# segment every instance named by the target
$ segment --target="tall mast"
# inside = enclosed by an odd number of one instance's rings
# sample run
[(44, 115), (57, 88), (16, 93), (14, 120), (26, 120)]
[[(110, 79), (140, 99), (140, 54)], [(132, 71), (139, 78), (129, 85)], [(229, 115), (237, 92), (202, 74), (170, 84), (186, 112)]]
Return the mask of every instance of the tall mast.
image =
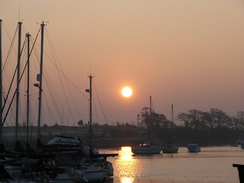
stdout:
[(152, 99), (150, 95), (150, 115), (152, 112)]
[(20, 67), (21, 51), (21, 32), (22, 22), (18, 22), (18, 29), (19, 27), (18, 34), (18, 48), (17, 65), (17, 81), (16, 98), (16, 122), (15, 129), (16, 127), (15, 132), (15, 139), (17, 142), (18, 138), (18, 132), (19, 116), (19, 93), (20, 77)]
[(92, 80), (93, 76), (91, 74), (88, 76), (90, 79), (90, 88), (88, 89), (86, 89), (86, 93), (87, 91), (90, 95), (90, 105), (89, 120), (89, 135), (90, 147), (92, 147)]
[(174, 112), (173, 103), (171, 106), (171, 119), (172, 123), (170, 133), (171, 133), (171, 137), (172, 143), (174, 139), (173, 140), (174, 136), (173, 137), (174, 133), (174, 129), (173, 125), (174, 121)]
[(2, 143), (2, 124), (3, 126), (2, 121), (2, 111), (3, 113), (2, 109), (3, 111), (2, 98), (2, 21), (0, 18), (0, 143)]
[(37, 137), (40, 138), (40, 132), (41, 116), (41, 112), (42, 96), (42, 82), (43, 66), (43, 53), (44, 37), (44, 26), (45, 26), (44, 22), (42, 22), (41, 27), (41, 46), (40, 61), (40, 73), (38, 77), (39, 83), (39, 103), (38, 118), (38, 126)]
[(30, 95), (29, 91), (30, 87), (30, 34), (28, 33), (26, 34), (27, 40), (27, 92), (26, 90), (27, 98), (27, 135), (26, 133), (27, 137), (27, 142), (29, 142), (29, 117), (30, 101)]
[(150, 130), (149, 128), (150, 132), (150, 138), (152, 138), (152, 132), (153, 128), (152, 130), (153, 126), (152, 128), (154, 121), (154, 113), (152, 112), (154, 112), (152, 108), (152, 98), (150, 95), (150, 114), (149, 112), (150, 119), (150, 123), (152, 123), (150, 126)]

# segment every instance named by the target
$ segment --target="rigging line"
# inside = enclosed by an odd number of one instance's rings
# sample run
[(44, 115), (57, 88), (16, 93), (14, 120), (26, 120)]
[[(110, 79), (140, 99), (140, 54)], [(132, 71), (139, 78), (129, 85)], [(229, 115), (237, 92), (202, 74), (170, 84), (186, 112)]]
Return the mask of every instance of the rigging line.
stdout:
[[(48, 92), (49, 90), (48, 94), (49, 93), (51, 98), (53, 102), (53, 104), (55, 108), (55, 109), (57, 112), (58, 117), (61, 119), (62, 115), (59, 109), (58, 104), (59, 103), (61, 102), (59, 100), (57, 104), (57, 99), (59, 98), (55, 99), (55, 96), (57, 96), (57, 92), (56, 92), (55, 88), (51, 89), (51, 86), (53, 86), (52, 82), (51, 81), (51, 80), (46, 79), (50, 77), (46, 76), (48, 75), (48, 72), (44, 72), (44, 76), (43, 74), (47, 88)], [(48, 105), (48, 102), (47, 103)]]
[(49, 73), (47, 72), (43, 72), (47, 74), (44, 75), (45, 83), (47, 83), (47, 87), (51, 98), (53, 102), (55, 109), (57, 112), (58, 118), (61, 119), (62, 117), (62, 115), (60, 111), (58, 106), (57, 101), (56, 101), (54, 96), (53, 93), (57, 93), (55, 90), (55, 88), (51, 89), (50, 85), (51, 86), (53, 86), (53, 84), (50, 84), (50, 80), (51, 81), (50, 79), (48, 83), (48, 76), (45, 76)]
[[(57, 119), (53, 113), (51, 107), (50, 109), (50, 105), (47, 105), (48, 113), (46, 112), (44, 116), (44, 119), (47, 119), (42, 121), (47, 121), (52, 123), (53, 124), (55, 120), (57, 124), (58, 119), (57, 121)], [(46, 97), (45, 99), (46, 103), (48, 103)], [(53, 118), (48, 118), (48, 116), (52, 117)], [(48, 114), (50, 115), (47, 115)], [(51, 119), (53, 120), (50, 120)]]
[(75, 86), (73, 82), (65, 75), (63, 71), (60, 70), (57, 66), (52, 60), (46, 53), (43, 54), (45, 54), (48, 59), (49, 57), (49, 59), (54, 65), (61, 73), (72, 85), (75, 89), (77, 89), (79, 93), (80, 93), (88, 100), (89, 100), (88, 97), (86, 97), (84, 93), (81, 92), (79, 88)]
[[(8, 58), (9, 60), (10, 51), (13, 49), (11, 49), (13, 46), (14, 41), (17, 34), (18, 26), (15, 31), (14, 36), (11, 42), (10, 47), (7, 54), (3, 67), (3, 71), (5, 69), (7, 62)], [(7, 32), (7, 34), (9, 38), (9, 40), (11, 40), (9, 35)], [(5, 27), (6, 33), (7, 31)]]
[[(70, 107), (69, 101), (67, 95), (65, 91), (66, 91), (62, 80), (60, 74), (60, 72), (57, 72), (59, 77), (59, 81), (60, 80), (63, 91), (65, 97), (66, 103), (67, 101), (69, 111), (73, 120), (74, 123), (74, 119), (71, 108)], [(55, 51), (55, 49), (53, 49), (54, 47), (51, 41), (49, 34), (47, 32), (47, 36), (50, 47), (51, 45), (50, 49), (51, 47), (51, 52), (53, 56), (55, 63), (56, 65), (56, 59), (54, 58), (57, 58), (58, 62), (59, 61), (58, 57)], [(69, 90), (72, 97), (74, 103), (74, 98), (73, 98), (71, 90), (70, 92), (70, 87), (66, 87), (69, 89)], [(65, 80), (67, 85), (68, 86), (67, 81), (68, 80)], [(60, 63), (60, 65), (61, 70), (60, 68), (61, 71), (62, 68)], [(56, 54), (56, 57), (55, 56)]]
[(106, 116), (104, 112), (103, 108), (101, 104), (100, 99), (97, 92), (96, 87), (94, 81), (93, 83), (95, 90), (99, 103), (102, 110), (103, 114), (106, 124), (108, 124), (107, 121)]
[[(13, 84), (14, 80), (17, 70), (17, 66), (16, 66), (12, 79), (10, 83), (10, 84), (7, 95), (6, 96), (4, 100), (5, 100), (3, 107), (3, 111), (4, 110), (6, 103), (6, 102), (8, 98)], [(12, 47), (13, 43), (14, 38), (11, 43), (11, 47), (10, 48)], [(37, 35), (34, 43), (36, 42), (37, 38), (37, 37), (39, 33)], [(34, 45), (33, 46), (30, 53), (30, 55), (34, 47)], [(16, 35), (17, 30), (17, 28), (15, 33)], [(9, 49), (8, 56), (10, 52), (10, 51)], [(6, 62), (5, 63), (6, 65)], [(26, 68), (26, 65), (25, 66)]]
[[(47, 84), (48, 90), (50, 94), (50, 96), (53, 102), (55, 110), (57, 111), (58, 118), (61, 119), (62, 119), (62, 112), (61, 114), (60, 110), (61, 112), (60, 107), (58, 107), (57, 101), (56, 101), (51, 88), (50, 86), (52, 86), (52, 84), (50, 85), (47, 79), (46, 75), (44, 75), (45, 80)], [(48, 107), (49, 109), (49, 105), (47, 105)], [(72, 117), (73, 121), (74, 121), (74, 120)], [(54, 91), (56, 94), (55, 90)], [(46, 97), (45, 99), (47, 100)]]
[[(21, 49), (20, 54), (18, 57), (21, 57), (25, 46), (26, 38), (23, 44)], [(4, 66), (5, 66), (5, 65), (4, 64)]]
[[(41, 28), (39, 28), (39, 29), (34, 40), (32, 47), (30, 51), (29, 55), (31, 55), (37, 40), (39, 34), (41, 30)], [(31, 35), (31, 37), (32, 37), (32, 36)]]
[[(51, 89), (48, 81), (47, 80), (46, 76), (44, 75), (45, 82), (47, 83), (47, 87), (49, 91), (51, 99), (52, 99), (54, 106), (60, 119), (61, 119), (62, 115), (60, 112), (59, 108), (56, 101), (54, 96), (53, 93), (52, 91), (51, 93)], [(48, 107), (50, 106), (48, 105), (47, 105)]]
[[(10, 84), (7, 95), (6, 96), (4, 100), (5, 101), (3, 107), (3, 111), (4, 109), (6, 104), (9, 96), (10, 94), (11, 88), (12, 88), (16, 73), (17, 73), (17, 66), (16, 66), (12, 79), (10, 83)], [(15, 92), (16, 94), (16, 89)]]
[[(14, 99), (17, 92), (17, 88), (14, 93), (11, 101), (9, 105), (8, 109), (4, 118), (3, 122), (2, 127), (3, 125), (4, 124), (10, 109), (12, 105)], [(7, 96), (5, 100), (5, 102), (3, 108), (4, 110), (6, 103), (6, 102), (9, 96), (10, 92), (10, 90), (12, 87), (14, 80), (17, 70), (17, 65), (16, 68), (14, 72), (14, 75), (11, 82), (8, 92)], [(24, 72), (27, 66), (27, 60), (26, 63), (22, 72), (21, 77), (20, 75), (20, 80), (17, 82), (20, 82), (24, 74)], [(23, 47), (24, 49), (24, 46)], [(22, 50), (23, 52), (23, 49)]]
[[(71, 95), (71, 96), (73, 103), (75, 106), (76, 111), (79, 116), (80, 119), (82, 117), (78, 114), (80, 114), (77, 106), (71, 91), (70, 87), (68, 87), (69, 92)], [(53, 56), (53, 58), (57, 58), (57, 60), (59, 64), (59, 65), (63, 72), (62, 65), (60, 63), (58, 56), (55, 49), (51, 49)], [(51, 48), (54, 48), (52, 41), (50, 37), (50, 35), (47, 29), (47, 35), (49, 43), (51, 46)], [(68, 79), (65, 79), (66, 85), (69, 86), (67, 80)], [(59, 71), (58, 73), (59, 77), (62, 82)], [(70, 108), (70, 106), (68, 100), (67, 101), (67, 102)], [(66, 96), (65, 90), (63, 90), (65, 94)], [(62, 83), (63, 85), (63, 82)]]
[[(49, 80), (49, 83), (47, 78), (50, 78), (46, 75), (48, 75), (48, 72), (44, 72), (45, 74), (44, 75), (45, 83), (47, 84), (47, 88), (50, 94), (50, 96), (52, 99), (57, 112), (60, 114), (58, 114), (60, 117), (61, 119), (61, 115), (62, 116), (60, 112), (59, 111), (61, 110), (58, 110), (58, 106), (54, 96), (53, 94), (54, 92), (56, 96), (57, 94), (55, 93), (57, 93), (55, 89), (56, 88), (53, 88), (53, 92), (51, 92), (52, 90), (50, 86), (53, 86), (52, 82), (50, 81), (52, 80)], [(51, 85), (50, 83), (51, 82)]]
[(61, 73), (71, 84), (75, 89), (77, 89), (78, 92), (84, 96), (82, 97), (84, 97), (88, 100), (89, 100), (88, 97), (86, 97), (84, 93), (83, 94), (77, 86), (75, 86), (75, 84), (64, 74), (65, 73), (58, 68), (58, 67), (46, 53), (44, 51), (45, 56), (51, 61), (56, 68), (57, 69), (58, 69)]
[[(34, 46), (33, 49), (35, 58), (34, 61), (37, 61), (35, 60), (39, 61), (40, 58), (38, 57), (41, 56), (37, 54), (39, 54), (37, 50), (37, 48), (36, 50)], [(36, 65), (36, 62), (32, 62), (34, 63), (35, 71), (35, 72), (39, 73), (40, 71), (40, 67), (39, 69), (40, 65), (38, 62)], [(37, 41), (38, 35), (37, 35), (35, 39), (35, 42), (31, 44), (35, 45), (34, 44), (40, 47), (36, 41)], [(38, 34), (40, 33), (41, 29), (40, 27)], [(32, 42), (32, 39), (31, 40)]]
[(46, 56), (53, 64), (61, 73), (72, 85), (75, 89), (78, 89), (76, 90), (84, 96), (82, 97), (84, 97), (88, 100), (89, 100), (88, 97), (86, 97), (84, 93), (81, 92), (79, 88), (75, 86), (73, 82), (65, 75), (63, 71), (62, 72), (60, 68), (59, 70), (59, 68), (52, 60), (45, 52), (44, 50), (45, 57)]
[(20, 57), (21, 57), (25, 46), (26, 38), (23, 43), (22, 48), (20, 53)]
[[(39, 29), (39, 30), (36, 37), (34, 41), (34, 43), (30, 51), (30, 55), (29, 53), (30, 56), (32, 52), (35, 44), (38, 36), (40, 32), (41, 29)], [(26, 44), (25, 45), (26, 40), (25, 38), (23, 45), (22, 50), (21, 48), (20, 57), (22, 54), (24, 49)], [(29, 60), (27, 60), (25, 65), (25, 69), (28, 61)]]
[(52, 62), (50, 63), (54, 63), (53, 64), (56, 68), (56, 69), (60, 71), (60, 72), (71, 84), (75, 89), (78, 89), (76, 90), (84, 96), (82, 97), (84, 97), (88, 100), (89, 100), (88, 96), (87, 98), (85, 94), (81, 92), (79, 88), (74, 85), (74, 84), (65, 74), (53, 61), (46, 53), (44, 50), (44, 52), (45, 56)]
[(10, 103), (7, 111), (3, 120), (2, 125), (3, 126), (5, 122), (9, 112), (11, 108), (13, 102), (16, 94), (17, 92), (16, 93), (17, 89), (16, 89), (13, 95), (12, 99)]

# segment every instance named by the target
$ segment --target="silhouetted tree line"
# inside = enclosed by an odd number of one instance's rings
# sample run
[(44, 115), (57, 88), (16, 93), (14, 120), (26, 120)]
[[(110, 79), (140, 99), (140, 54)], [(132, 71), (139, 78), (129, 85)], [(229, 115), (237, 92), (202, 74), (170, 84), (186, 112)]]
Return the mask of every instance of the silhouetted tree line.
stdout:
[[(226, 145), (238, 140), (244, 140), (244, 111), (239, 111), (233, 116), (229, 116), (221, 110), (214, 108), (210, 109), (210, 111), (204, 112), (196, 109), (190, 110), (186, 113), (179, 113), (174, 121), (170, 120), (163, 114), (157, 113), (147, 107), (143, 107), (137, 119), (137, 124), (122, 123), (116, 122), (116, 125), (100, 125), (96, 123), (93, 124), (94, 130), (94, 141), (98, 141), (104, 144), (123, 145), (130, 145), (150, 139), (154, 140), (154, 142), (163, 143), (167, 141), (172, 141), (182, 146), (183, 146), (192, 141), (196, 141), (203, 146), (206, 145)], [(68, 135), (72, 135), (75, 131), (77, 135), (81, 135), (85, 139), (88, 134), (88, 124), (83, 124), (82, 120), (78, 121), (79, 127), (68, 127), (70, 128)], [(49, 129), (52, 131), (58, 130), (60, 128), (69, 128), (67, 127), (59, 126), (56, 124), (53, 126), (55, 130)], [(79, 128), (82, 128), (83, 133), (78, 133), (80, 132)], [(47, 124), (45, 127), (45, 131), (52, 127), (47, 128)], [(50, 131), (49, 139), (53, 135)], [(66, 130), (62, 130), (64, 135)]]
[(146, 135), (150, 138), (157, 139), (172, 140), (177, 143), (187, 143), (190, 141), (197, 141), (203, 145), (220, 145), (227, 144), (236, 140), (243, 139), (244, 137), (244, 111), (240, 111), (234, 116), (229, 116), (221, 110), (215, 108), (211, 108), (209, 112), (204, 112), (196, 109), (190, 110), (186, 113), (182, 113), (178, 114), (177, 119), (177, 124), (171, 120), (168, 120), (165, 115), (156, 113), (149, 108), (145, 106), (138, 117), (138, 125), (141, 130), (145, 129), (144, 130), (144, 136), (146, 132)]

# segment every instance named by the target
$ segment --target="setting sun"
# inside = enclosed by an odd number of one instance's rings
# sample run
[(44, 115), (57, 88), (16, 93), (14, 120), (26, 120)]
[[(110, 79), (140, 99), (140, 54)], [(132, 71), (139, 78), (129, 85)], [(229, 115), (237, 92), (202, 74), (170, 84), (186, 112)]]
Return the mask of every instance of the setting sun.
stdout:
[(132, 94), (132, 89), (129, 87), (125, 87), (121, 90), (121, 94), (125, 97), (130, 97)]

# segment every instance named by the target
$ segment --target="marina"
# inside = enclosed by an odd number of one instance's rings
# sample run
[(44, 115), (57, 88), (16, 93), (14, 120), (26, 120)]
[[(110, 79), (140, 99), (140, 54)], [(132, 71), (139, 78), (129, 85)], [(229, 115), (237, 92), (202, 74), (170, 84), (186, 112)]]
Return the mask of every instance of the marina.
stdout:
[[(29, 0), (20, 2), (3, 0), (0, 7), (0, 153), (0, 182), (17, 183), (146, 183), (244, 183), (244, 135), (243, 86), (240, 81), (243, 76), (244, 59), (242, 51), (244, 40), (243, 7), (235, 1), (109, 1), (52, 1), (34, 2)], [(153, 104), (151, 94), (156, 99)], [(94, 83), (95, 75), (98, 82)], [(147, 99), (150, 95), (149, 105)]]
[[(5, 160), (1, 159), (1, 174), (3, 177), (7, 171), (13, 179), (5, 176), (1, 181), (6, 182), (16, 181), (23, 182), (45, 182), (49, 180), (52, 182), (81, 182), (126, 183), (214, 183), (239, 183), (239, 169), (244, 163), (244, 153), (241, 147), (224, 146), (202, 147), (201, 152), (190, 153), (187, 147), (179, 147), (178, 153), (142, 154), (133, 154), (131, 146), (124, 146), (119, 149), (109, 148), (111, 149), (99, 149), (99, 153), (95, 151), (91, 154), (89, 147), (69, 143), (69, 144), (60, 143), (62, 141), (55, 141), (60, 144), (53, 143), (53, 139), (51, 144), (49, 143), (41, 147), (34, 152), (24, 153), (19, 152), (11, 153), (2, 147), (1, 157), (5, 156)], [(39, 175), (42, 171), (36, 168), (44, 168), (46, 179)], [(42, 160), (46, 161), (43, 165), (36, 164)], [(106, 168), (110, 163), (113, 169)], [(106, 172), (106, 179), (102, 174)], [(55, 178), (52, 172), (56, 172)], [(42, 147), (42, 152), (39, 151)], [(100, 159), (105, 157), (105, 160)], [(22, 164), (26, 166), (20, 166)], [(5, 168), (6, 172), (3, 171)], [(81, 154), (77, 152), (82, 152)]]

